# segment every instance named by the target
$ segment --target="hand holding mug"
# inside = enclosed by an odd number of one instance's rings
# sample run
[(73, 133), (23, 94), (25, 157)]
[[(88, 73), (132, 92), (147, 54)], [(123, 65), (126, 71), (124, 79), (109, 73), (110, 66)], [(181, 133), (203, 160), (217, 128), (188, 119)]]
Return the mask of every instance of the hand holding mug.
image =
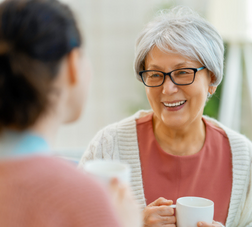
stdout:
[(142, 217), (139, 206), (134, 199), (131, 190), (129, 186), (130, 182), (130, 169), (129, 165), (118, 162), (120, 161), (106, 160), (92, 160), (85, 163), (84, 167), (85, 171), (91, 174), (103, 183), (109, 190), (111, 195), (111, 199), (119, 218), (123, 227), (142, 227)]
[(197, 227), (224, 227), (224, 226), (217, 222), (213, 221), (212, 223), (200, 222), (197, 223)]
[(126, 184), (121, 183), (118, 179), (115, 178), (111, 180), (109, 188), (111, 193), (113, 204), (123, 226), (124, 227), (142, 227), (142, 217), (139, 206), (134, 199), (132, 195), (132, 193), (128, 185)]
[(169, 205), (173, 205), (173, 201), (172, 200), (168, 200), (162, 197), (158, 198), (158, 199), (151, 203), (144, 209), (143, 214), (144, 223), (144, 227), (176, 227), (175, 222), (176, 224), (176, 219), (174, 215), (174, 211), (172, 207)]

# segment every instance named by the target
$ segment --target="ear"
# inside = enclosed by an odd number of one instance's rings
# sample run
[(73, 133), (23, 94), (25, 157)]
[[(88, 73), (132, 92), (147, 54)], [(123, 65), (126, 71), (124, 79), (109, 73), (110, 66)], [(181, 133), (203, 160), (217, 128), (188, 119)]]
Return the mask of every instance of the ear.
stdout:
[(70, 85), (75, 85), (78, 81), (78, 66), (80, 54), (79, 49), (75, 48), (69, 53), (67, 57), (68, 73), (68, 80)]
[(208, 91), (211, 95), (214, 94), (217, 88), (217, 86), (211, 86), (213, 85), (210, 85), (214, 83), (216, 79), (214, 74), (212, 73), (214, 72), (209, 71), (209, 75), (210, 79), (209, 84), (210, 82), (209, 86)]
[(212, 84), (216, 81), (216, 78), (213, 72), (209, 71), (208, 70), (208, 75), (210, 80), (209, 83)]
[(214, 94), (217, 88), (217, 86), (209, 86), (208, 91), (211, 95)]

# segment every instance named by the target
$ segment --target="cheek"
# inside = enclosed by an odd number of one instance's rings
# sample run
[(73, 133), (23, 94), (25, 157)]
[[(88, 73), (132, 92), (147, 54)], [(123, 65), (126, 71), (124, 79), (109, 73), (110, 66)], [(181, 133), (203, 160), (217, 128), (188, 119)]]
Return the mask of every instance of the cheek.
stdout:
[(203, 89), (205, 94), (206, 94), (206, 97), (209, 91), (210, 85), (212, 84), (210, 75), (207, 75), (204, 79), (203, 77), (202, 85), (203, 83), (202, 87), (205, 89)]
[(82, 79), (83, 83), (84, 83), (86, 88), (88, 88), (88, 86), (89, 86), (92, 75), (92, 70), (90, 61), (87, 58), (83, 63), (81, 67)]
[(196, 95), (201, 96), (201, 99), (205, 100), (207, 99), (208, 89), (209, 91), (210, 80), (208, 76), (201, 76), (203, 77), (199, 77), (197, 81), (194, 81), (196, 82), (192, 84), (193, 86), (192, 85), (192, 90)]
[(155, 96), (156, 96), (155, 92), (152, 91), (154, 90), (148, 87), (145, 88), (147, 99), (148, 97), (149, 102), (153, 102), (155, 100)]
[(83, 95), (84, 99), (89, 89), (90, 83), (92, 76), (92, 70), (90, 62), (88, 59), (85, 59), (80, 66), (80, 80), (81, 86), (80, 91)]
[(161, 90), (157, 88), (152, 88), (146, 87), (145, 89), (147, 98), (149, 102), (149, 103), (153, 110), (157, 108), (160, 104), (162, 90)]
[(188, 103), (192, 105), (190, 106), (196, 111), (200, 111), (198, 110), (204, 109), (205, 104), (207, 99), (208, 90), (208, 86), (207, 86), (204, 84), (199, 84), (201, 85), (191, 87), (190, 91), (187, 92), (187, 94), (190, 98), (191, 100), (192, 101)]
[(148, 87), (145, 87), (146, 97), (147, 95), (148, 101), (150, 96), (150, 91)]

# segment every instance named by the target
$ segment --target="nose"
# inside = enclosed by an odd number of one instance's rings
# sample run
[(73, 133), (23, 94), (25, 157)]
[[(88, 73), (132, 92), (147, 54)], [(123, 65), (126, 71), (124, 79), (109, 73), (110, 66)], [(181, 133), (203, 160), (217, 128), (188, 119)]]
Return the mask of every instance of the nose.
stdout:
[(163, 94), (167, 94), (169, 95), (177, 92), (178, 90), (178, 86), (174, 84), (169, 76), (167, 75), (164, 82), (162, 86), (163, 86), (162, 94), (163, 92)]

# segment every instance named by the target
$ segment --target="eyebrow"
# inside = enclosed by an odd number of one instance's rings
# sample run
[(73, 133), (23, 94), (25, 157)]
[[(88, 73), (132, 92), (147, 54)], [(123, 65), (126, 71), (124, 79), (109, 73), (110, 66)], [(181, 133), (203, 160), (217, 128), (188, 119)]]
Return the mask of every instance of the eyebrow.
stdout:
[[(188, 62), (181, 62), (183, 63), (179, 63), (173, 66), (174, 70), (175, 69), (182, 67), (188, 67), (187, 63), (188, 65)], [(152, 64), (147, 67), (149, 68), (146, 68), (146, 70), (150, 68), (154, 68), (159, 70), (162, 71), (162, 68), (160, 66), (153, 64)]]
[(183, 67), (187, 66), (188, 62), (181, 62), (183, 63), (179, 63), (174, 66), (175, 67)]
[(153, 64), (149, 65), (146, 69), (147, 70), (150, 68), (154, 68), (160, 70), (162, 70), (160, 66)]

